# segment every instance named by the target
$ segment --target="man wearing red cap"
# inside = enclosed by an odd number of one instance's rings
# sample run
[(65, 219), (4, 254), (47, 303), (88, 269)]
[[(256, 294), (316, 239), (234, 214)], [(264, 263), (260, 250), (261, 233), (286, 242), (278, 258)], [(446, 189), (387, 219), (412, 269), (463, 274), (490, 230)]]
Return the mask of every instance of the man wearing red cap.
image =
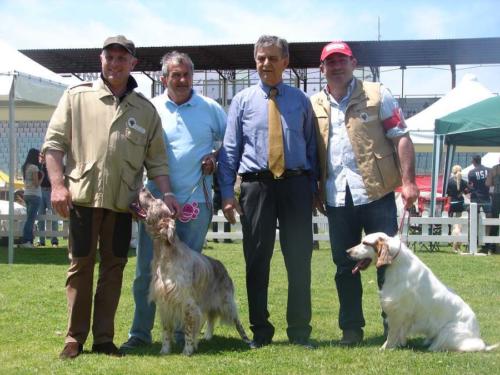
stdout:
[[(154, 179), (172, 213), (180, 211), (179, 205), (171, 193), (165, 145), (160, 117), (151, 103), (140, 94), (133, 91), (138, 84), (130, 74), (137, 62), (134, 43), (123, 36), (119, 35), (105, 39), (100, 58), (102, 70), (100, 79), (70, 88), (63, 95), (50, 121), (43, 147), (52, 188), (51, 201), (53, 209), (61, 216), (69, 219), (69, 239), (68, 246), (71, 262), (67, 275), (66, 286), (69, 319), (64, 348), (60, 354), (60, 359), (71, 359), (80, 355), (91, 328), (92, 301), (93, 305), (93, 339), (92, 352), (116, 356), (122, 355), (113, 342), (114, 334), (114, 319), (121, 291), (123, 270), (127, 261), (131, 232), (131, 216), (127, 209), (142, 185), (143, 172), (146, 167), (149, 178)], [(100, 257), (99, 275), (95, 293), (93, 296), (93, 275), (97, 249)], [(63, 173), (63, 160), (65, 156), (65, 169)]]
[[(346, 255), (346, 250), (359, 243), (363, 233), (384, 232), (390, 235), (397, 234), (397, 216), (394, 189), (402, 184), (402, 196), (406, 208), (411, 207), (418, 196), (418, 188), (415, 182), (415, 162), (414, 149), (399, 105), (386, 88), (379, 83), (361, 81), (353, 76), (357, 62), (348, 43), (335, 40), (324, 47), (321, 56), (320, 69), (327, 81), (327, 87), (311, 98), (317, 126), (319, 159), (321, 169), (320, 190), (321, 202), (317, 202), (318, 208), (328, 216), (330, 240), (334, 261), (337, 267), (335, 278), (340, 305), (339, 314), (339, 325), (344, 333), (340, 343), (344, 345), (358, 344), (362, 341), (365, 322), (362, 309), (362, 283), (354, 262)], [(379, 287), (383, 282), (383, 269), (378, 269)]]

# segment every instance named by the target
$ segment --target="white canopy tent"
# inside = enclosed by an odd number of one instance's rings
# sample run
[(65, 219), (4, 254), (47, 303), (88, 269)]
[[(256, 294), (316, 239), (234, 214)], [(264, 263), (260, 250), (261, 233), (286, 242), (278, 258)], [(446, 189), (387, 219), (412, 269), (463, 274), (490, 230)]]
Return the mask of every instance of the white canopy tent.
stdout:
[[(0, 41), (0, 55), (3, 57), (0, 60), (0, 106), (8, 106), (9, 113), (9, 182), (15, 180), (15, 164), (16, 130), (15, 126), (16, 116), (15, 112), (16, 104), (21, 103), (36, 103), (52, 107), (56, 106), (68, 84), (67, 80), (30, 59), (2, 41)], [(14, 255), (13, 244), (14, 246), (14, 237), (13, 233), (14, 223), (13, 217), (14, 213), (14, 204), (13, 200), (14, 192), (14, 184), (9, 183), (9, 242), (8, 259), (9, 263), (13, 263)]]
[(495, 95), (484, 86), (478, 82), (476, 76), (472, 74), (466, 74), (457, 86), (440, 99), (422, 111), (406, 120), (406, 124), (410, 130), (410, 135), (412, 140), (415, 145), (429, 144), (430, 146), (434, 141), (434, 132), (435, 120), (458, 110), (493, 96)]

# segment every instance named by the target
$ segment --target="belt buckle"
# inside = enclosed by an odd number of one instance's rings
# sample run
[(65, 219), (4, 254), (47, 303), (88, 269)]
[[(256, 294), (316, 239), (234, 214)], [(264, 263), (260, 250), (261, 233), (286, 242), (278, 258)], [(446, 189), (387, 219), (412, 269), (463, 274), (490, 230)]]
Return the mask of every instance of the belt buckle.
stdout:
[(273, 173), (273, 179), (276, 180), (281, 180), (285, 179), (285, 172), (282, 172), (284, 173), (280, 176), (275, 176)]

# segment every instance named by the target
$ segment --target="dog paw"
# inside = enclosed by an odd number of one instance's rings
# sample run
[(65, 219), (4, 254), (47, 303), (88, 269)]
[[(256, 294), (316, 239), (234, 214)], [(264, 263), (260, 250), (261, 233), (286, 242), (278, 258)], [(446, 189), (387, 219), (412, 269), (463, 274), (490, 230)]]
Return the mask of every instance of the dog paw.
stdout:
[(182, 353), (183, 355), (190, 356), (194, 353), (194, 347), (190, 346), (185, 346)]
[(170, 354), (171, 350), (170, 346), (164, 345), (163, 345), (161, 349), (159, 354), (161, 355), (165, 355)]

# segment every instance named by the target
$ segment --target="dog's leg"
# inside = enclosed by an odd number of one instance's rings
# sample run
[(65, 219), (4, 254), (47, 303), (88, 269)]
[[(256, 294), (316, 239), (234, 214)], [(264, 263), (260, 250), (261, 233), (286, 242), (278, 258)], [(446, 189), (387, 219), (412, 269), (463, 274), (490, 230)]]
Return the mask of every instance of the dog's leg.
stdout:
[(207, 341), (212, 339), (213, 335), (215, 319), (215, 317), (211, 314), (210, 313), (207, 319), (206, 329), (204, 335), (204, 339), (207, 340)]
[(406, 345), (408, 327), (406, 327), (404, 323), (392, 322), (388, 316), (387, 322), (388, 320), (388, 332), (387, 339), (380, 349), (383, 350), (390, 349), (394, 349), (398, 347)]
[(163, 355), (168, 354), (171, 352), (172, 342), (172, 338), (173, 330), (164, 327), (163, 331), (162, 346), (162, 347), (159, 353)]
[(184, 319), (185, 340), (185, 344), (183, 354), (189, 356), (193, 354), (197, 347), (197, 338), (199, 334), (200, 330), (201, 317), (201, 313), (199, 309), (196, 305), (192, 304), (188, 304), (185, 310)]

